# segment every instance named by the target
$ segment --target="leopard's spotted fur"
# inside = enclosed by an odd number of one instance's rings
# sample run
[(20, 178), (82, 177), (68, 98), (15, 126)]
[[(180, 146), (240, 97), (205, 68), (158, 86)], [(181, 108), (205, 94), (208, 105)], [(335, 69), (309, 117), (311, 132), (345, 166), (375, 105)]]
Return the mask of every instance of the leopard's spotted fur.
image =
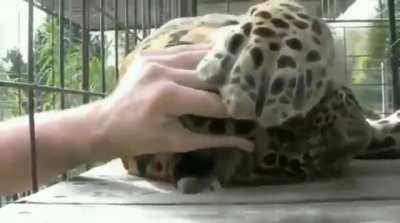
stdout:
[(186, 193), (196, 192), (209, 186), (213, 180), (225, 186), (274, 184), (304, 181), (339, 174), (352, 157), (366, 152), (387, 147), (397, 147), (399, 141), (400, 123), (400, 111), (385, 120), (369, 121), (364, 117), (362, 109), (349, 89), (339, 84), (333, 71), (334, 49), (332, 36), (326, 24), (319, 19), (309, 15), (300, 4), (293, 0), (271, 0), (250, 8), (247, 14), (239, 16), (216, 14), (193, 18), (176, 19), (166, 24), (141, 43), (137, 49), (127, 57), (121, 69), (122, 73), (126, 72), (127, 68), (142, 51), (160, 49), (186, 44), (212, 43), (213, 48), (198, 66), (199, 77), (206, 81), (219, 87), (219, 93), (233, 119), (218, 119), (190, 116), (182, 117), (182, 124), (191, 130), (205, 133), (238, 135), (252, 139), (256, 145), (255, 153), (250, 154), (232, 148), (203, 150), (184, 154), (167, 153), (125, 158), (124, 163), (129, 173), (176, 184)]

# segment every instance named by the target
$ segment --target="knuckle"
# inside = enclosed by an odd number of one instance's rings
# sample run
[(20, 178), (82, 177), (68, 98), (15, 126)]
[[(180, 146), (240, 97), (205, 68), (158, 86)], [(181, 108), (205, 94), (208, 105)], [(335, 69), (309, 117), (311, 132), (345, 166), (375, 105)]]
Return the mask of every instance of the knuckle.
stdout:
[(175, 84), (169, 81), (166, 81), (159, 85), (158, 93), (163, 97), (168, 99), (172, 99), (176, 97), (178, 93)]
[(164, 71), (164, 67), (159, 64), (155, 62), (146, 62), (148, 63), (144, 63), (144, 72), (146, 73), (146, 77), (152, 80), (157, 80), (162, 78), (163, 76)]

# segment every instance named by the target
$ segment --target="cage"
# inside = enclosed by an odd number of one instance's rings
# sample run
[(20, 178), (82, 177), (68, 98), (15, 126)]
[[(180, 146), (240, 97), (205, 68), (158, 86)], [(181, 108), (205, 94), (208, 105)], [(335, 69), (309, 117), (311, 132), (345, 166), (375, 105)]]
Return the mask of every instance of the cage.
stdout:
[[(211, 13), (243, 13), (249, 6), (262, 0), (92, 0), (88, 1), (70, 0), (20, 0), (2, 2), (3, 6), (0, 10), (2, 21), (8, 17), (7, 24), (3, 23), (3, 39), (0, 48), (0, 113), (0, 121), (19, 115), (28, 115), (30, 124), (32, 190), (9, 197), (1, 197), (0, 206), (39, 190), (37, 182), (34, 113), (57, 109), (64, 109), (87, 103), (104, 97), (111, 92), (119, 78), (119, 65), (123, 57), (133, 50), (138, 43), (164, 23), (174, 18), (201, 15)], [(334, 33), (338, 56), (343, 60), (342, 74), (351, 84), (353, 90), (363, 106), (383, 117), (400, 107), (400, 100), (398, 72), (398, 47), (396, 17), (398, 10), (395, 0), (375, 0), (371, 1), (353, 0), (304, 0), (304, 3), (311, 13), (323, 18), (331, 27)], [(65, 173), (53, 181), (67, 180), (87, 169), (89, 164)], [(367, 4), (370, 11), (363, 16), (356, 12), (363, 4)]]

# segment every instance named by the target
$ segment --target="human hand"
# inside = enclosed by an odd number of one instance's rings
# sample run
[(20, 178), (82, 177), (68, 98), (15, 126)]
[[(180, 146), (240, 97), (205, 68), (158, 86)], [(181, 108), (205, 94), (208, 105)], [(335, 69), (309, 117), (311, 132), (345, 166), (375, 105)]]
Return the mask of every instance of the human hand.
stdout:
[(131, 65), (115, 90), (109, 97), (100, 102), (100, 106), (96, 109), (98, 124), (97, 130), (102, 146), (109, 153), (111, 148), (118, 156), (165, 152), (186, 152), (198, 149), (229, 147), (252, 151), (254, 144), (246, 139), (233, 136), (219, 136), (194, 133), (183, 127), (179, 120), (180, 116), (189, 114), (210, 117), (220, 118), (229, 117), (218, 95), (207, 90), (215, 91), (216, 89), (197, 78), (195, 69), (198, 63), (208, 51), (208, 46), (181, 46), (172, 48), (166, 51), (152, 52), (146, 54), (137, 59), (135, 63)]

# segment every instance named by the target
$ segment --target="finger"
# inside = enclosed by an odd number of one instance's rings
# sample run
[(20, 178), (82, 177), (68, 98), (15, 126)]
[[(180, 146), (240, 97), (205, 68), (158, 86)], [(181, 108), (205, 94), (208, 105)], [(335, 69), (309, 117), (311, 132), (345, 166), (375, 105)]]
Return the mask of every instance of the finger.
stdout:
[(208, 50), (197, 50), (195, 51), (190, 51), (178, 52), (174, 54), (160, 55), (153, 55), (145, 57), (148, 62), (152, 62), (179, 69), (183, 69), (194, 70), (203, 57), (207, 54)]
[(171, 47), (165, 49), (153, 50), (147, 50), (140, 55), (145, 56), (167, 55), (176, 54), (182, 52), (203, 50), (210, 50), (212, 46), (211, 44), (196, 44), (192, 45), (182, 45)]
[(222, 136), (202, 134), (192, 132), (186, 129), (182, 129), (182, 137), (180, 138), (182, 145), (179, 147), (184, 148), (179, 152), (186, 152), (195, 150), (199, 149), (220, 148), (237, 148), (247, 152), (254, 152), (254, 143), (246, 139), (234, 136)]
[(171, 80), (180, 85), (191, 88), (204, 90), (216, 92), (218, 90), (217, 86), (208, 83), (202, 80), (198, 77), (198, 72), (194, 70), (182, 69), (172, 68), (164, 66), (163, 68), (165, 71), (165, 75)]
[(163, 103), (166, 107), (167, 112), (168, 112), (172, 115), (178, 116), (190, 114), (208, 117), (223, 118), (230, 117), (221, 99), (217, 94), (201, 90), (191, 88), (179, 85), (175, 85), (171, 90), (170, 95), (165, 96), (165, 103)]

